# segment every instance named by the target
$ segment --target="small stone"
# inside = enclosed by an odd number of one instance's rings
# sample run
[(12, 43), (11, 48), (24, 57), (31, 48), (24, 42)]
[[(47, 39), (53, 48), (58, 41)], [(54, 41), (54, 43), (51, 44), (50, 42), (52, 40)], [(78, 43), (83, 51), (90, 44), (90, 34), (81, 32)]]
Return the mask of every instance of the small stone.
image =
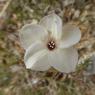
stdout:
[(63, 2), (64, 6), (67, 6), (71, 4), (74, 4), (75, 0), (66, 0)]
[(32, 22), (32, 24), (37, 24), (39, 22), (35, 19), (33, 19)]
[(88, 58), (89, 60), (89, 64), (88, 64), (86, 69), (85, 67), (84, 73), (83, 71), (84, 76), (94, 75), (95, 73), (95, 52), (90, 54), (89, 55), (82, 59), (81, 60), (79, 63), (82, 64), (80, 63), (87, 64), (85, 62)]
[(73, 18), (78, 18), (80, 14), (80, 11), (78, 10), (76, 10), (74, 14)]

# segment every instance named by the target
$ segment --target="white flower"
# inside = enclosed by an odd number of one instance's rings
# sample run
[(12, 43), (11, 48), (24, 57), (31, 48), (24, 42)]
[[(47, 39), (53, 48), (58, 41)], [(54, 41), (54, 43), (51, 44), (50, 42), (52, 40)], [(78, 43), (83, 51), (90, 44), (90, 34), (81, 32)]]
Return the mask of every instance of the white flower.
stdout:
[(69, 24), (64, 26), (62, 31), (62, 21), (60, 17), (53, 13), (49, 15), (44, 17), (39, 23), (38, 25), (28, 24), (22, 27), (22, 29), (20, 31), (20, 37), (22, 45), (25, 48), (26, 52), (24, 57), (24, 61), (26, 66), (26, 68), (38, 71), (43, 71), (48, 70), (51, 66), (58, 70), (58, 71), (67, 73), (75, 71), (76, 66), (78, 61), (78, 55), (77, 50), (72, 47), (74, 45), (79, 41), (81, 37), (81, 33), (78, 27), (76, 27), (73, 25)]

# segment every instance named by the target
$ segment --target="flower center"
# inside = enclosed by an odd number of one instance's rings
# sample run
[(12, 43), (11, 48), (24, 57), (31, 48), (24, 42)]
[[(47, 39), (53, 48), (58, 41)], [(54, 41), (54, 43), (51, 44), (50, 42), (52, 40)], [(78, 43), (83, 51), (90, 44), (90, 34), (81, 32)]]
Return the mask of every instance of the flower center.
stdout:
[(54, 50), (56, 48), (56, 44), (54, 40), (53, 42), (52, 40), (47, 43), (47, 48), (50, 50)]

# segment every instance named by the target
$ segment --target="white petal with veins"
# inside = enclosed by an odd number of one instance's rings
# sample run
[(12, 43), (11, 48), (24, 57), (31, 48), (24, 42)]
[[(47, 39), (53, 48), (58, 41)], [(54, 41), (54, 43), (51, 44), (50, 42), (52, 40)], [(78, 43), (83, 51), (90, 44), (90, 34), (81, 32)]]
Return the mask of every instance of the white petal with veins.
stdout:
[(32, 55), (33, 55), (38, 52), (45, 49), (44, 45), (40, 42), (39, 41), (35, 41), (37, 42), (32, 43), (26, 50), (24, 57), (24, 61), (25, 61)]
[(79, 28), (73, 25), (69, 24), (68, 24), (64, 26), (63, 29), (62, 41), (60, 42), (60, 46), (59, 47), (63, 48), (67, 48), (72, 46), (79, 42), (79, 41), (81, 37), (81, 32)]
[(49, 66), (47, 56), (47, 51), (45, 50), (41, 50), (43, 51), (40, 51), (35, 54), (29, 58), (26, 62), (26, 68), (30, 68), (29, 69), (31, 68), (32, 70), (39, 71), (45, 71), (49, 69), (50, 68), (50, 64)]
[(37, 42), (35, 43), (34, 43), (27, 49), (24, 57), (24, 61), (26, 66), (26, 68), (38, 71), (44, 71), (49, 69), (50, 67), (50, 66), (46, 60), (47, 60), (47, 51), (42, 44), (42, 43)]
[(32, 24), (28, 24), (24, 26), (23, 27), (20, 31), (20, 39), (23, 47), (26, 49), (35, 41), (40, 40), (45, 37), (48, 33), (47, 32), (44, 28), (45, 27), (43, 27), (39, 25)]
[(74, 72), (78, 61), (78, 54), (76, 50), (77, 49), (75, 49), (71, 47), (72, 48), (70, 48), (59, 50), (52, 52), (51, 53), (49, 56), (49, 60), (51, 61), (49, 61), (51, 65), (52, 66), (56, 69), (61, 72), (70, 73), (70, 72)]
[(53, 13), (49, 15), (44, 17), (40, 22), (40, 25), (44, 26), (48, 31), (49, 33), (50, 31), (51, 35), (57, 39), (60, 39), (62, 31), (62, 21), (60, 17)]

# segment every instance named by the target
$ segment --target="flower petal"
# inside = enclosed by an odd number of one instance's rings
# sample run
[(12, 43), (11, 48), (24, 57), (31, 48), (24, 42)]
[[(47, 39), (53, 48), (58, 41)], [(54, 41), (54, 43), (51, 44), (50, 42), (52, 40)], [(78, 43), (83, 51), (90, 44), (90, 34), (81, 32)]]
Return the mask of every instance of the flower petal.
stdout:
[(77, 49), (75, 49), (72, 47), (70, 48), (59, 50), (56, 51), (51, 53), (49, 57), (50, 63), (52, 67), (53, 65), (53, 67), (61, 72), (67, 73), (74, 72), (78, 61), (78, 54), (76, 50)]
[(67, 48), (77, 43), (77, 41), (78, 43), (81, 37), (81, 32), (79, 28), (73, 25), (69, 24), (68, 24), (64, 26), (63, 29), (62, 42), (60, 42), (60, 47), (63, 48)]
[(24, 57), (24, 61), (25, 61), (26, 68), (31, 69), (37, 71), (44, 71), (49, 69), (50, 67), (50, 66), (47, 60), (47, 50), (45, 49), (44, 48), (42, 44), (40, 43), (35, 43), (29, 47), (26, 51), (26, 53)]
[(23, 26), (21, 30), (20, 31), (20, 39), (23, 47), (26, 49), (35, 41), (39, 40), (44, 37), (45, 37), (45, 34), (46, 36), (48, 32), (41, 26), (39, 25), (28, 24), (24, 26)]
[(45, 28), (49, 31), (47, 32), (50, 32), (52, 36), (53, 36), (57, 39), (59, 39), (61, 37), (62, 29), (62, 21), (60, 17), (53, 13), (49, 15), (44, 17), (40, 22), (41, 25), (45, 27), (47, 27)]

